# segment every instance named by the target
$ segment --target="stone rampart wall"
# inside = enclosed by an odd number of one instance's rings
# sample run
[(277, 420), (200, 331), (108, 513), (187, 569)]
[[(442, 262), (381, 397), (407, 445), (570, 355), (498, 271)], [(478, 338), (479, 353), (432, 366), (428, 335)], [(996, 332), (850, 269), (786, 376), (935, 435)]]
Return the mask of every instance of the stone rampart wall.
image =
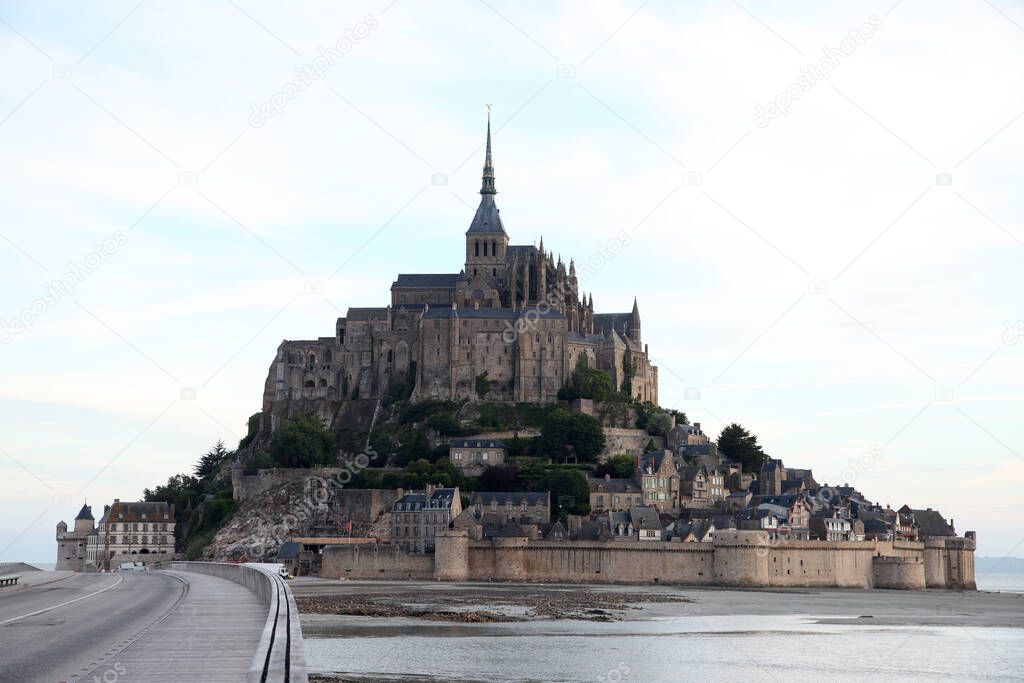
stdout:
[(434, 556), (428, 555), (408, 554), (397, 545), (387, 544), (375, 544), (373, 545), (356, 545), (328, 546), (324, 550), (320, 577), (327, 578), (376, 579), (434, 579)]
[(770, 541), (763, 531), (720, 531), (712, 543), (690, 543), (619, 541), (529, 541), (524, 538), (498, 538), (487, 541), (469, 541), (464, 531), (453, 531), (437, 537), (436, 555), (408, 555), (391, 545), (324, 549), (324, 576), (362, 578), (435, 578), (439, 580), (506, 581), (577, 583), (652, 583), (765, 587), (932, 588), (973, 588), (973, 539), (938, 540), (929, 547), (923, 543), (797, 541)]

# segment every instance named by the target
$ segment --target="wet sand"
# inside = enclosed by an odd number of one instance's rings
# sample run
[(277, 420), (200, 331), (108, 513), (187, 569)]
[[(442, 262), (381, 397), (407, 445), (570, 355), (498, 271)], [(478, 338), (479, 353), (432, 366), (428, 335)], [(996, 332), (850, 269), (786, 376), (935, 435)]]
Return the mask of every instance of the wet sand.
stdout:
[(818, 623), (839, 625), (952, 626), (1024, 628), (1024, 598), (1023, 594), (964, 591), (902, 591), (847, 589), (739, 589), (644, 586), (366, 581), (338, 581), (303, 577), (290, 582), (302, 615), (303, 629), (329, 629), (362, 617), (391, 618), (472, 623), (574, 619), (597, 621), (639, 620), (693, 616), (786, 615), (810, 617)]

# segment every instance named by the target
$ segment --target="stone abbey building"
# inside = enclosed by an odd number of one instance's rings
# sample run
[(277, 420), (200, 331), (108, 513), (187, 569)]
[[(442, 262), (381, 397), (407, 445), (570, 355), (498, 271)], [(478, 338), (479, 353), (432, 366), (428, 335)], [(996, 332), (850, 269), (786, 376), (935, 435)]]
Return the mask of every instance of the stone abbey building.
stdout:
[(264, 430), (276, 428), (276, 419), (301, 409), (331, 420), (340, 401), (379, 398), (398, 382), (413, 387), (412, 399), (480, 399), (523, 402), (552, 402), (579, 361), (609, 373), (616, 388), (629, 391), (637, 399), (658, 403), (658, 374), (642, 341), (639, 309), (635, 300), (631, 312), (595, 313), (594, 296), (580, 293), (574, 260), (566, 264), (539, 245), (511, 245), (495, 200), (496, 193), (489, 118), (480, 203), (465, 235), (464, 267), (459, 273), (399, 274), (392, 285), (389, 306), (349, 308), (345, 317), (337, 319), (334, 336), (281, 343), (267, 379), (264, 398)]

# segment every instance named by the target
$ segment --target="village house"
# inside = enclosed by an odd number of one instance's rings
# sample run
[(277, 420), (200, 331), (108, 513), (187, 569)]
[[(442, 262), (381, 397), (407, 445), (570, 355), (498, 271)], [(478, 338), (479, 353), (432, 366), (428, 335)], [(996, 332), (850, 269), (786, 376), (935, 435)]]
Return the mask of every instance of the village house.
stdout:
[(637, 463), (637, 472), (636, 477), (641, 484), (643, 505), (654, 506), (660, 511), (677, 510), (680, 490), (679, 476), (670, 451), (653, 451), (639, 457)]
[(66, 524), (62, 521), (57, 525), (58, 557), (57, 568), (78, 571), (112, 570), (121, 561), (143, 561), (147, 564), (172, 558), (175, 550), (175, 525), (174, 506), (165, 502), (125, 502), (115, 499), (113, 505), (104, 505), (104, 513), (97, 524), (88, 505), (84, 505), (75, 520), (74, 532), (68, 533)]
[(626, 511), (611, 511), (607, 512), (608, 526), (613, 538), (625, 540), (650, 541), (659, 541), (663, 540), (664, 527), (661, 523), (657, 508), (651, 506), (632, 507)]
[(730, 491), (725, 487), (725, 477), (720, 467), (706, 465), (683, 467), (680, 473), (680, 499), (683, 507), (704, 508), (727, 499)]
[(507, 450), (503, 441), (494, 439), (467, 439), (460, 438), (449, 441), (449, 460), (471, 476), (479, 476), (487, 467), (504, 464)]
[(851, 519), (841, 516), (837, 511), (830, 514), (812, 515), (809, 521), (810, 538), (814, 540), (837, 541), (846, 541), (853, 540), (853, 524)]
[(673, 523), (666, 531), (672, 541), (688, 543), (697, 542), (705, 542), (709, 543), (713, 541), (715, 530), (715, 525), (712, 519), (703, 519), (690, 522), (679, 520)]
[(766, 531), (770, 540), (778, 540), (780, 526), (785, 526), (789, 509), (770, 504), (761, 504), (758, 508), (742, 510), (740, 514), (739, 529), (755, 531)]
[(643, 492), (639, 484), (631, 479), (613, 478), (607, 475), (603, 478), (588, 478), (589, 500), (591, 512), (602, 513), (608, 511), (622, 511), (643, 504)]
[(912, 509), (907, 504), (897, 511), (896, 516), (898, 528), (898, 536), (900, 540), (911, 540), (916, 541), (934, 537), (951, 537), (956, 535), (953, 524), (953, 519), (947, 522), (939, 512), (930, 508), (923, 510)]
[(550, 512), (550, 492), (475, 492), (470, 495), (469, 505), (453, 520), (452, 528), (467, 531), (472, 539), (477, 540), (504, 536), (517, 533), (525, 533), (527, 537), (537, 539), (543, 535), (543, 530), (549, 528)]
[(550, 519), (550, 492), (474, 492), (470, 494), (469, 509), (473, 511), (478, 519), (487, 513), (504, 515), (505, 519), (523, 522), (527, 521), (538, 524), (547, 524)]
[(392, 507), (392, 540), (405, 548), (407, 552), (421, 553), (434, 551), (434, 539), (441, 532), (449, 529), (451, 523), (462, 511), (459, 487), (445, 488), (428, 485), (424, 492), (409, 492), (397, 500)]

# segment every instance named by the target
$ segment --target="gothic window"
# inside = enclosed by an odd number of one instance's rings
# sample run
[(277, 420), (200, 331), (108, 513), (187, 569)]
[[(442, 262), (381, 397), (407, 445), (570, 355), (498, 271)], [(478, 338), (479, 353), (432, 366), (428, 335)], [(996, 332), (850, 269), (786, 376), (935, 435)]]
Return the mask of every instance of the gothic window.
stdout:
[(475, 256), (479, 256), (479, 242), (475, 242), (474, 244), (475, 250)]
[(496, 242), (492, 240), (491, 247), (491, 254), (492, 256), (496, 256)]

